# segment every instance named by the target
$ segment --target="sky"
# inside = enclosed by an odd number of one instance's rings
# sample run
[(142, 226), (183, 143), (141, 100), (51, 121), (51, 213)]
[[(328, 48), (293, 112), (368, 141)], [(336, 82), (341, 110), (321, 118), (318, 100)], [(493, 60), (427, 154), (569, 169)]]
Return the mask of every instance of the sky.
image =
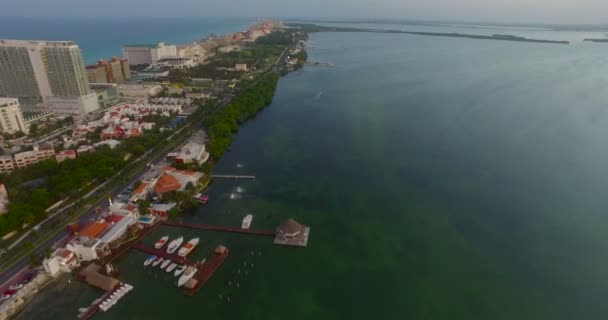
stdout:
[(156, 17), (167, 16), (211, 16), (270, 17), (337, 18), (343, 19), (354, 18), (445, 20), (492, 22), (588, 24), (608, 24), (608, 0), (347, 0), (182, 0), (0, 0), (0, 16), (81, 16), (85, 17), (148, 16)]

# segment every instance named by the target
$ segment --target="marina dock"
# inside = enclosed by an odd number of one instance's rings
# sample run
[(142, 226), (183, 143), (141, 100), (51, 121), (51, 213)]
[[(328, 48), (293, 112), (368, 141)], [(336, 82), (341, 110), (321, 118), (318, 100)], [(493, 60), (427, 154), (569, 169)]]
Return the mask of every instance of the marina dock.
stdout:
[(177, 227), (193, 229), (211, 231), (224, 232), (244, 234), (260, 236), (275, 236), (275, 231), (261, 230), (243, 229), (239, 227), (220, 226), (216, 225), (202, 224), (198, 224), (182, 223), (169, 221), (165, 221), (160, 224), (167, 226)]
[(219, 246), (216, 250), (214, 257), (209, 261), (203, 264), (197, 273), (193, 278), (195, 281), (192, 287), (187, 287), (184, 289), (184, 293), (191, 296), (193, 295), (204, 286), (206, 282), (210, 279), (213, 274), (221, 265), (224, 261), (227, 256), (228, 256), (229, 252), (225, 247)]

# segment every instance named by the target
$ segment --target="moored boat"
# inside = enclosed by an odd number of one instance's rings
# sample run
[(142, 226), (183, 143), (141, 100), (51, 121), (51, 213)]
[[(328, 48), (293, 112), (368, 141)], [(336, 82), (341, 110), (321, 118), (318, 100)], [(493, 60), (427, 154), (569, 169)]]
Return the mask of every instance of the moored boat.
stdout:
[(161, 263), (164, 259), (165, 258), (159, 257), (152, 263), (152, 267), (153, 265), (154, 267)]
[(164, 261), (163, 261), (160, 267), (161, 269), (165, 269), (171, 262), (171, 260), (167, 259)]
[(24, 287), (24, 284), (23, 284), (19, 283), (21, 284), (11, 285), (9, 288), (9, 290), (19, 290)]
[(166, 272), (170, 273), (171, 272), (177, 267), (177, 264), (176, 263), (172, 263), (167, 267)]
[(186, 265), (182, 265), (180, 266), (175, 270), (174, 275), (175, 277), (176, 275), (176, 277), (181, 275), (187, 267)]
[(206, 204), (209, 199), (209, 196), (201, 193), (199, 193), (195, 195), (194, 194), (193, 199), (202, 204)]
[(187, 255), (197, 246), (199, 242), (199, 238), (194, 238), (189, 241), (183, 246), (180, 249), (177, 254), (177, 255), (181, 257), (185, 257)]
[(147, 258), (144, 262), (144, 266), (147, 266), (151, 264), (157, 257), (158, 256), (152, 255), (148, 256)]
[(0, 296), (0, 301), (3, 301), (8, 299), (12, 297), (12, 295), (10, 294), (2, 294), (4, 295)]
[(172, 254), (180, 247), (183, 242), (183, 237), (180, 236), (180, 237), (170, 242), (167, 248), (167, 253)]
[(192, 266), (188, 267), (187, 267), (183, 274), (178, 280), (178, 287), (179, 287), (183, 286), (186, 282), (194, 276), (198, 270), (198, 269)]
[(241, 228), (244, 229), (249, 229), (250, 226), (253, 218), (253, 216), (252, 214), (248, 214), (243, 218)]
[(168, 236), (164, 236), (155, 242), (154, 247), (154, 248), (159, 249), (160, 249), (168, 242), (169, 238)]

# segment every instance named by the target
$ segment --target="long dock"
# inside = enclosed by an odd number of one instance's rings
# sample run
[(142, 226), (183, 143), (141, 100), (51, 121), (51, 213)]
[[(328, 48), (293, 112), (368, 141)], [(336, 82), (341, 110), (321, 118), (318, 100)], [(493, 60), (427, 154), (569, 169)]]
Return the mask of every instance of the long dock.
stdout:
[(244, 234), (262, 236), (275, 236), (275, 231), (260, 230), (242, 229), (238, 227), (220, 226), (216, 225), (202, 224), (198, 224), (182, 223), (169, 221), (160, 222), (162, 225), (185, 228), (210, 231), (224, 232)]
[(213, 174), (212, 173), (211, 178), (215, 178), (234, 179), (256, 179), (256, 176), (254, 175), (231, 175), (217, 174)]
[(198, 271), (196, 275), (193, 278), (197, 280), (196, 285), (192, 288), (185, 288), (184, 293), (188, 295), (193, 295), (204, 286), (204, 285), (211, 277), (214, 273), (222, 264), (229, 253), (227, 250), (224, 254), (217, 254), (209, 261), (203, 264), (202, 269)]
[(157, 257), (161, 257), (165, 259), (168, 259), (175, 263), (180, 264), (192, 265), (195, 264), (184, 257), (179, 256), (176, 254), (170, 254), (166, 252), (167, 251), (162, 249), (157, 249), (150, 247), (145, 246), (140, 243), (136, 243), (131, 246), (132, 248), (151, 255), (156, 255)]

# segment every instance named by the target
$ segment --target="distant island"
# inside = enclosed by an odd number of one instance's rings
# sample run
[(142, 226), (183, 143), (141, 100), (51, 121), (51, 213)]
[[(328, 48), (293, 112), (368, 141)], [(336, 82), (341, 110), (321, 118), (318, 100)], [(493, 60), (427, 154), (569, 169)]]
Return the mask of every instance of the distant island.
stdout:
[(584, 39), (584, 41), (591, 42), (604, 43), (608, 43), (608, 38), (596, 39), (590, 38), (586, 38), (588, 39)]
[(538, 39), (530, 39), (523, 37), (508, 35), (495, 34), (493, 35), (479, 35), (455, 33), (416, 32), (412, 31), (391, 30), (381, 29), (356, 28), (344, 27), (340, 27), (320, 26), (315, 24), (303, 23), (287, 23), (286, 25), (290, 27), (299, 28), (305, 32), (309, 33), (318, 32), (361, 32), (382, 33), (405, 34), (428, 36), (453, 37), (487, 40), (512, 41), (523, 42), (562, 44), (569, 44), (569, 41), (546, 40)]

